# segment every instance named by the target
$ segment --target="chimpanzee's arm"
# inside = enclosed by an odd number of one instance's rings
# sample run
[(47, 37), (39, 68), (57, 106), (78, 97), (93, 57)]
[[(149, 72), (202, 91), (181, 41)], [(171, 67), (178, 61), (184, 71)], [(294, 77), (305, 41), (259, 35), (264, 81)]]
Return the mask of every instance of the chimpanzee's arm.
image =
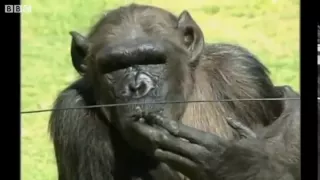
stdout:
[[(148, 136), (153, 138), (154, 143), (157, 147), (154, 152), (154, 156), (161, 161), (166, 163), (170, 166), (194, 180), (219, 179), (233, 180), (234, 179), (240, 180), (255, 179), (290, 179), (299, 178), (299, 157), (299, 153), (296, 154), (285, 150), (288, 148), (299, 149), (299, 142), (294, 142), (298, 139), (287, 139), (286, 143), (281, 140), (269, 143), (267, 139), (243, 139), (236, 143), (231, 143), (222, 139), (219, 137), (178, 123), (177, 126), (171, 129), (167, 128), (172, 134), (160, 132), (156, 135), (154, 131)], [(281, 137), (275, 138), (285, 138), (286, 134)], [(152, 131), (149, 129), (146, 133), (150, 133)], [(299, 123), (293, 122), (289, 124), (297, 124)], [(187, 139), (186, 141), (179, 138)], [(297, 122), (300, 119), (296, 118)], [(287, 119), (291, 121), (292, 119)]]
[[(243, 180), (252, 178), (253, 179), (279, 179), (283, 177), (291, 177), (295, 176), (289, 171), (294, 170), (299, 170), (299, 160), (293, 162), (297, 156), (290, 159), (290, 155), (279, 157), (277, 153), (285, 155), (286, 151), (284, 146), (299, 149), (298, 145), (295, 147), (291, 147), (295, 142), (292, 144), (284, 144), (289, 142), (278, 142), (271, 144), (265, 139), (243, 139), (236, 143), (231, 143), (224, 140), (217, 136), (191, 128), (181, 124), (179, 124), (178, 131), (174, 137), (166, 134), (163, 134), (157, 139), (158, 147), (155, 151), (155, 156), (160, 160), (167, 163), (174, 168), (187, 175), (192, 179), (210, 179), (214, 177), (217, 179), (234, 179)], [(189, 142), (184, 141), (176, 137), (180, 137), (189, 140)]]
[[(160, 126), (167, 130), (171, 134), (140, 124), (135, 124), (134, 127), (152, 141), (154, 145), (150, 150), (156, 158), (165, 163), (189, 177), (193, 180), (219, 179), (230, 180), (264, 179), (269, 180), (282, 179), (287, 180), (300, 179), (300, 135), (299, 131), (300, 127), (300, 102), (296, 101), (286, 101), (282, 115), (260, 135), (256, 138), (251, 138), (243, 139), (235, 143), (227, 141), (213, 134), (204, 132), (164, 118), (158, 114), (151, 113), (144, 118), (151, 124)], [(290, 89), (284, 88), (285, 92), (290, 95)]]
[[(59, 180), (106, 180), (104, 179), (113, 180), (112, 172), (114, 167), (114, 163), (115, 159), (114, 154), (114, 148), (111, 141), (110, 128), (105, 124), (102, 121), (92, 109), (76, 109), (74, 110), (68, 110), (54, 111), (50, 117), (49, 128), (50, 133), (54, 146), (58, 170)], [(77, 89), (77, 86), (81, 85), (79, 81), (70, 88), (62, 92), (57, 99), (54, 108), (58, 108), (77, 107), (86, 105), (82, 94), (85, 88)]]

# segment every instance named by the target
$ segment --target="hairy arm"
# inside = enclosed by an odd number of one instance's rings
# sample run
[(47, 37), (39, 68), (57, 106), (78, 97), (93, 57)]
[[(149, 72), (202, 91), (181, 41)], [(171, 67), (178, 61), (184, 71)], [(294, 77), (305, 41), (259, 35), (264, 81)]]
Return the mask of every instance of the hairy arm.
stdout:
[[(193, 180), (207, 180), (211, 179), (220, 180), (235, 180), (262, 179), (269, 180), (282, 179), (287, 180), (300, 179), (300, 102), (296, 100), (292, 101), (287, 100), (284, 104), (284, 110), (281, 116), (271, 125), (267, 127), (256, 137), (249, 137), (236, 142), (231, 142), (221, 138), (213, 134), (204, 132), (200, 130), (187, 126), (172, 120), (169, 120), (156, 113), (151, 113), (145, 116), (148, 124), (154, 126), (159, 126), (168, 132), (161, 131), (156, 128), (147, 127), (146, 124), (138, 123), (133, 126), (144, 136), (152, 142), (153, 146), (146, 150), (159, 160), (168, 164), (168, 165), (184, 174)], [(296, 94), (291, 92), (291, 88), (285, 88), (285, 97), (291, 97)]]
[[(51, 115), (49, 123), (49, 130), (54, 146), (57, 164), (58, 166), (59, 179), (64, 180), (64, 179), (73, 180), (99, 180), (108, 179), (112, 180), (113, 178), (111, 173), (114, 162), (114, 153), (113, 151), (109, 127), (101, 121), (92, 110), (86, 109), (76, 109), (74, 110), (68, 110), (54, 111)], [(82, 93), (77, 90), (76, 85), (60, 93), (56, 101), (54, 108), (78, 107), (86, 105)]]

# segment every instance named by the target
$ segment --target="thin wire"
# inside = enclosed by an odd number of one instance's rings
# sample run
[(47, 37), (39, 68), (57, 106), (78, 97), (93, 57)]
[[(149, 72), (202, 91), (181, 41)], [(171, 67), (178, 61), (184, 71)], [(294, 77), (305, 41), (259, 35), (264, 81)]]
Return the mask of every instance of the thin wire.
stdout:
[[(154, 104), (168, 104), (187, 103), (199, 103), (214, 102), (212, 103), (221, 102), (241, 101), (268, 101), (287, 100), (300, 100), (300, 98), (248, 98), (246, 99), (232, 99), (212, 100), (205, 100), (185, 101), (167, 101), (151, 102), (131, 103), (108, 104), (100, 105), (81, 106), (75, 107), (60, 108), (50, 109), (34, 110), (26, 111), (22, 111), (19, 113), (24, 114), (39, 113), (44, 112), (62, 110), (67, 110), (82, 109), (86, 109), (104, 107), (109, 107), (124, 106), (135, 105)], [(318, 100), (320, 100), (319, 97)]]

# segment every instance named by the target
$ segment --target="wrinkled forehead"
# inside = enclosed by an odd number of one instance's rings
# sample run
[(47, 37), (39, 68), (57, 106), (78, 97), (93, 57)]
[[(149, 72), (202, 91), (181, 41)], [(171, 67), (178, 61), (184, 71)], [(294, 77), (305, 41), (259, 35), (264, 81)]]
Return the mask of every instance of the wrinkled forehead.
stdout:
[(177, 18), (172, 14), (164, 10), (152, 7), (147, 8), (125, 8), (114, 11), (108, 13), (93, 27), (93, 31), (89, 35), (89, 39), (96, 38), (101, 38), (101, 35), (107, 39), (115, 39), (120, 37), (123, 39), (128, 37), (129, 38), (141, 36), (160, 35), (173, 35), (177, 27)]
[(159, 27), (166, 28), (168, 29), (173, 28), (173, 29), (177, 27), (177, 18), (172, 14), (168, 12), (161, 9), (153, 8), (148, 8), (140, 12), (136, 12), (136, 18), (142, 26), (153, 26), (157, 25)]
[[(113, 25), (119, 25), (134, 24), (142, 26), (146, 26), (151, 24), (155, 25), (156, 24), (167, 28), (172, 27), (176, 27), (177, 25), (177, 17), (171, 13), (165, 10), (155, 7), (132, 7), (131, 5), (131, 8), (128, 7), (118, 11), (114, 12), (110, 12), (110, 14), (107, 14), (105, 18), (107, 22), (108, 20)], [(117, 17), (119, 18), (117, 22), (113, 21), (112, 23), (109, 19), (113, 19), (111, 20), (117, 19)]]

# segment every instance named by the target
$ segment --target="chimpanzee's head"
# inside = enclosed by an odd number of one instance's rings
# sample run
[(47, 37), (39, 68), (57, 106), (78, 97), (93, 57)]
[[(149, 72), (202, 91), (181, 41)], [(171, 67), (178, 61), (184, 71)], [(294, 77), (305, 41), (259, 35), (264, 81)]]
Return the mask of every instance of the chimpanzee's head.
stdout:
[[(192, 74), (197, 64), (204, 46), (204, 41), (202, 31), (187, 11), (183, 11), (178, 17), (162, 9), (154, 7), (141, 5), (132, 4), (109, 12), (96, 23), (87, 37), (85, 37), (76, 32), (71, 32), (72, 40), (72, 46), (71, 51), (74, 68), (91, 83), (95, 90), (96, 100), (98, 104), (116, 103), (134, 103), (163, 101), (167, 100), (172, 101), (186, 100), (188, 96), (192, 91), (193, 85)], [(150, 104), (146, 105), (140, 105), (142, 111), (164, 110), (167, 114), (179, 119), (185, 108), (185, 104)], [(126, 106), (116, 107), (116, 113), (111, 113), (117, 115), (119, 119), (135, 113), (136, 105)]]

